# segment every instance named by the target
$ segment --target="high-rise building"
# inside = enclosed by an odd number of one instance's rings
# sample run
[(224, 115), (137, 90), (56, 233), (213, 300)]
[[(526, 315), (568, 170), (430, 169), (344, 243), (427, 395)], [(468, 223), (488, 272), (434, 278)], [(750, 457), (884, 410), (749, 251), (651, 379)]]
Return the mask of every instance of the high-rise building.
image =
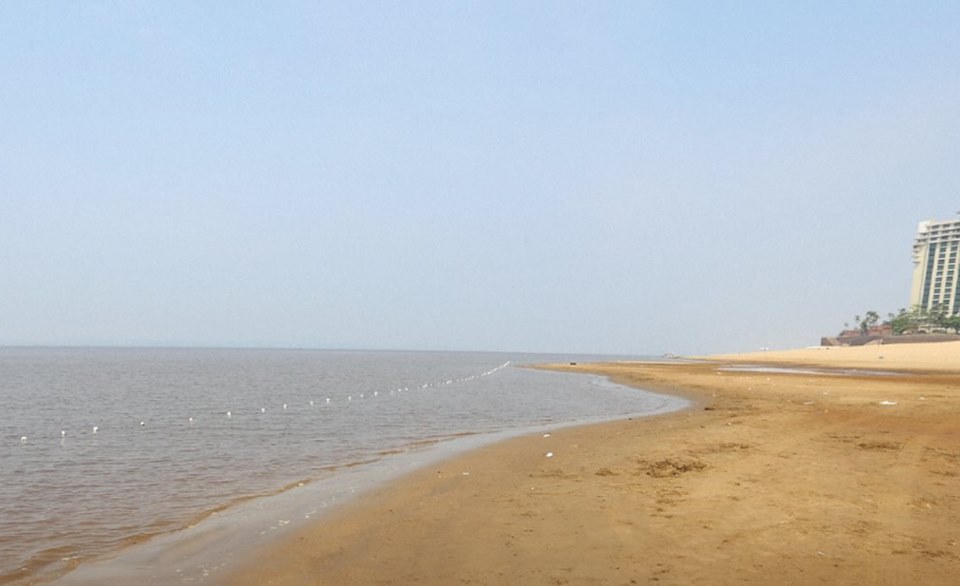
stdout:
[(913, 248), (914, 269), (910, 300), (911, 305), (929, 309), (939, 308), (951, 314), (960, 313), (960, 260), (958, 260), (958, 248), (960, 248), (960, 220), (937, 221), (932, 220), (919, 223), (917, 235)]

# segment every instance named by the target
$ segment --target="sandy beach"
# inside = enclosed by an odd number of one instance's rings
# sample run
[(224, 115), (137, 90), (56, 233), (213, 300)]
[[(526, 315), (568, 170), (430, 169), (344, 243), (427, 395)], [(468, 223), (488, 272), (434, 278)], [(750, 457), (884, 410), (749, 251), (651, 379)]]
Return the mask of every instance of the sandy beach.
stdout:
[[(675, 414), (573, 428), (509, 440), (425, 469), (373, 492), (312, 525), (270, 545), (221, 582), (225, 584), (885, 584), (955, 584), (960, 567), (960, 342), (713, 356), (709, 362), (652, 364), (630, 363), (557, 365), (552, 368), (607, 375), (617, 382), (688, 397), (696, 406)], [(895, 375), (729, 370), (727, 366), (748, 364), (880, 370), (900, 373)]]

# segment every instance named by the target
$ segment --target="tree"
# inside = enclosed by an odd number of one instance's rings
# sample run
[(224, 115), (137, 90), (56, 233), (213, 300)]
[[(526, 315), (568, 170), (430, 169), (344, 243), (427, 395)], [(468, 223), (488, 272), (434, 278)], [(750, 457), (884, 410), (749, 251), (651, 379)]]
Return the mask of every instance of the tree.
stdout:
[(946, 320), (950, 317), (945, 306), (941, 304), (937, 304), (930, 309), (928, 313), (930, 320), (935, 326), (946, 327)]
[(900, 308), (896, 314), (890, 313), (889, 316), (889, 323), (894, 334), (903, 334), (906, 330), (915, 329), (917, 321), (915, 317), (915, 313), (907, 310), (906, 308)]
[(951, 329), (956, 334), (960, 334), (960, 315), (955, 314), (947, 317), (942, 320), (942, 326), (946, 328)]
[(861, 320), (859, 315), (855, 316), (855, 320), (858, 324), (861, 334), (867, 334), (870, 328), (876, 324), (879, 320), (879, 315), (876, 311), (870, 310), (865, 313), (863, 318)]

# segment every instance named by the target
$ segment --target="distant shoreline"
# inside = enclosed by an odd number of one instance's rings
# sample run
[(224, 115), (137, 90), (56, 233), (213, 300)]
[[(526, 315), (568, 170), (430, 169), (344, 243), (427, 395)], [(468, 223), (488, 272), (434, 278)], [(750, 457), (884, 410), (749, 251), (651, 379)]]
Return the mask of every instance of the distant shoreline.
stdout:
[(899, 370), (909, 372), (945, 372), (956, 373), (960, 372), (960, 342), (954, 341), (941, 342), (856, 346), (828, 346), (789, 350), (773, 350), (757, 352), (713, 355), (699, 358), (713, 362), (731, 361), (741, 363), (773, 364), (846, 368), (860, 368), (890, 370)]

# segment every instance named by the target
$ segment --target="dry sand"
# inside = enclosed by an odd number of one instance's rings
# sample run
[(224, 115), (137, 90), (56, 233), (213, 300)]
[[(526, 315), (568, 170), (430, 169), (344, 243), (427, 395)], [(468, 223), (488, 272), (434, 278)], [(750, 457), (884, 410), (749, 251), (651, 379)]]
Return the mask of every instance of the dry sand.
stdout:
[(739, 354), (717, 355), (708, 358), (717, 361), (745, 362), (757, 364), (804, 365), (845, 368), (891, 370), (918, 372), (960, 372), (960, 342), (944, 342), (929, 344), (909, 344), (877, 345), (853, 347), (818, 347), (795, 350), (758, 352)]
[[(556, 367), (566, 370), (605, 374), (620, 382), (692, 397), (698, 406), (677, 414), (575, 428), (510, 440), (445, 462), (376, 491), (322, 521), (270, 546), (223, 583), (233, 584), (957, 584), (960, 573), (960, 344), (884, 346), (880, 360), (877, 348), (817, 350), (724, 357), (721, 362), (700, 364), (600, 364)], [(905, 376), (842, 376), (725, 371), (721, 365), (733, 361), (856, 367), (881, 364), (884, 370), (913, 370)]]

